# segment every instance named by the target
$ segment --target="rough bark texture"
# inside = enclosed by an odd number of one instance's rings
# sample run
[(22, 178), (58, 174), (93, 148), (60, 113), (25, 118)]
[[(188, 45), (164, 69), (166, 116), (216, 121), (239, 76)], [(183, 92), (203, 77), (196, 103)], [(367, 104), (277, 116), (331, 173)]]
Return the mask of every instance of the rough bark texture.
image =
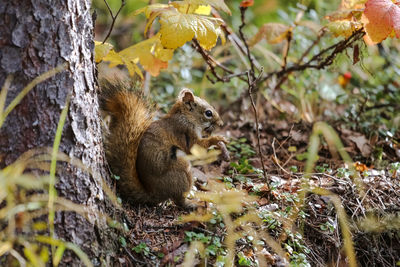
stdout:
[[(35, 147), (52, 147), (57, 125), (61, 111), (65, 104), (67, 95), (71, 92), (71, 103), (60, 146), (60, 151), (79, 159), (87, 166), (105, 176), (100, 124), (95, 89), (95, 67), (93, 61), (93, 25), (90, 8), (91, 0), (69, 0), (61, 1), (39, 0), (0, 0), (0, 87), (9, 73), (14, 73), (14, 79), (7, 97), (6, 105), (31, 81), (40, 74), (65, 62), (69, 62), (69, 69), (36, 86), (9, 115), (0, 131), (0, 167), (4, 167), (17, 159), (24, 152)], [(64, 164), (63, 169), (58, 172), (59, 182), (56, 186), (59, 195), (87, 206), (91, 218), (90, 222), (72, 212), (56, 214), (56, 232), (58, 237), (76, 244), (84, 250), (95, 265), (102, 264), (116, 247), (102, 228), (105, 224), (105, 218), (95, 210), (104, 211), (108, 209), (101, 186), (102, 177), (94, 177), (69, 164)], [(63, 259), (63, 263), (76, 266), (78, 260), (71, 251)]]

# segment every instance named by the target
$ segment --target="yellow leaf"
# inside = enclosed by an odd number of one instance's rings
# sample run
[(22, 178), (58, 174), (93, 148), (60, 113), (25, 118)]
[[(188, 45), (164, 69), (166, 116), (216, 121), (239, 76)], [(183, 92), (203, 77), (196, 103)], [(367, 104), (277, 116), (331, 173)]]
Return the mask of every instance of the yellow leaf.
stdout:
[(8, 242), (0, 243), (0, 256), (1, 256), (6, 253), (12, 249), (12, 243), (10, 241), (6, 241)]
[(167, 10), (161, 13), (160, 18), (160, 22), (161, 26), (160, 31), (161, 37), (160, 37), (162, 45), (166, 48), (175, 49), (181, 46), (195, 37), (199, 40), (200, 45), (204, 48), (208, 50), (216, 45), (218, 35), (219, 35), (217, 30), (222, 22), (222, 20), (194, 14), (184, 14), (175, 9), (176, 10)]
[(190, 4), (183, 1), (174, 1), (170, 3), (173, 7), (181, 13), (184, 14), (194, 14), (197, 9), (198, 9), (200, 5), (196, 4)]
[(334, 21), (327, 24), (328, 29), (336, 36), (343, 36), (347, 37), (351, 36), (353, 32), (361, 28), (362, 24), (359, 22), (354, 22), (346, 20), (337, 20), (339, 21)]
[(342, 9), (349, 9), (362, 8), (365, 3), (368, 0), (342, 0), (340, 7)]
[(134, 12), (134, 15), (138, 15), (139, 14), (144, 13), (147, 18), (151, 17), (149, 16), (154, 12), (158, 12), (164, 9), (167, 9), (171, 6), (167, 4), (152, 4), (139, 9)]
[(167, 61), (171, 59), (173, 55), (173, 49), (166, 49), (163, 47), (159, 38), (161, 36), (158, 34), (146, 40), (129, 47), (117, 53), (112, 49), (108, 54), (103, 60), (110, 62), (109, 66), (114, 67), (118, 65), (125, 65), (128, 70), (130, 75), (138, 74), (142, 79), (143, 77), (142, 72), (136, 64), (140, 63), (146, 71), (149, 71), (151, 75), (156, 76), (158, 75), (161, 69), (165, 69), (168, 65)]
[(210, 20), (205, 19), (203, 20), (202, 21), (198, 23), (198, 27), (196, 32), (196, 36), (199, 43), (204, 49), (209, 50), (216, 45), (217, 40), (218, 38), (218, 34), (214, 25)]
[(176, 11), (167, 11), (161, 14), (160, 20), (161, 28), (160, 27), (161, 38), (161, 42), (164, 47), (168, 48), (175, 49), (181, 46), (195, 37), (195, 33), (193, 28), (197, 26), (196, 23), (192, 23), (195, 15), (189, 14), (182, 14)]
[(189, 159), (192, 163), (192, 165), (203, 165), (211, 163), (217, 160), (218, 156), (220, 153), (220, 151), (214, 150), (208, 151), (204, 148), (196, 144), (190, 149), (190, 155), (185, 156), (188, 161)]
[(138, 15), (139, 14), (144, 13), (145, 15), (148, 19), (145, 29), (144, 33), (146, 36), (146, 34), (148, 30), (151, 26), (155, 19), (157, 17), (161, 14), (163, 10), (166, 10), (172, 8), (172, 6), (167, 4), (152, 4), (154, 5), (149, 5), (145, 7), (139, 9), (135, 11), (134, 15)]
[(107, 56), (107, 55), (113, 47), (112, 45), (108, 43), (104, 43), (104, 44), (101, 42), (95, 41), (95, 62), (98, 63), (102, 61), (105, 56)]
[(217, 31), (217, 35), (221, 38), (221, 42), (223, 46), (224, 45), (226, 41), (225, 35), (220, 26), (219, 28), (218, 26)]
[(147, 71), (153, 76), (158, 76), (160, 72), (161, 69), (166, 69), (168, 66), (168, 62), (164, 62), (150, 54), (146, 57), (143, 57), (140, 63), (146, 71)]
[(189, 213), (191, 214), (183, 215), (182, 214), (180, 221), (185, 222), (198, 221), (202, 222), (206, 222), (210, 221), (213, 217), (214, 216), (210, 213), (207, 213), (203, 215), (196, 214), (194, 213)]
[(224, 2), (224, 0), (184, 0), (185, 3), (192, 5), (210, 5), (216, 9), (222, 10), (230, 15), (231, 15), (231, 12), (227, 5)]
[(164, 49), (161, 44), (161, 42), (159, 42), (159, 45), (157, 45), (154, 52), (154, 56), (158, 59), (162, 61), (168, 61), (172, 59), (174, 51), (173, 49)]
[(131, 60), (123, 59), (123, 62), (124, 64), (127, 68), (130, 75), (130, 76), (134, 76), (135, 73), (139, 75), (142, 80), (144, 78), (142, 72), (135, 62)]
[(111, 50), (103, 59), (103, 61), (108, 61), (110, 62), (109, 66), (110, 68), (114, 67), (118, 65), (123, 65), (124, 63), (124, 62), (118, 53), (117, 53), (113, 50)]
[(194, 12), (195, 13), (201, 15), (210, 15), (211, 11), (211, 6), (209, 5), (202, 5), (198, 7)]
[(118, 65), (124, 65), (127, 67), (128, 71), (131, 76), (134, 76), (135, 72), (137, 74), (143, 79), (143, 75), (140, 69), (137, 65), (139, 58), (135, 57), (134, 58), (133, 52), (131, 56), (127, 56), (127, 52), (125, 50), (125, 54), (120, 55), (122, 51), (119, 53), (117, 53), (113, 50), (111, 50), (106, 57), (104, 57), (103, 61), (108, 61), (110, 62), (109, 67), (112, 68)]
[(128, 59), (133, 62), (137, 63), (138, 60), (145, 70), (150, 72), (154, 76), (158, 76), (160, 69), (167, 68), (168, 65), (166, 61), (170, 60), (173, 55), (173, 50), (169, 49), (166, 49), (162, 46), (159, 37), (161, 36), (158, 34), (154, 36), (133, 46), (123, 50), (119, 53), (120, 57)]

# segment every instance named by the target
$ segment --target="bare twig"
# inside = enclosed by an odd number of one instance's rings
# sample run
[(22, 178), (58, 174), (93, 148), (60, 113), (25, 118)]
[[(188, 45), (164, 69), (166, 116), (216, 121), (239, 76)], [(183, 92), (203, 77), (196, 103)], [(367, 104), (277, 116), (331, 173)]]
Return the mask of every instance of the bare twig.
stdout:
[[(281, 70), (268, 73), (260, 82), (263, 82), (275, 75), (279, 77), (289, 74), (295, 71), (302, 71), (309, 68), (318, 69), (322, 69), (332, 64), (337, 55), (345, 50), (349, 47), (355, 42), (363, 37), (366, 33), (361, 29), (356, 31), (349, 37), (320, 51), (319, 53), (315, 55), (309, 60), (303, 64), (296, 64), (289, 67)], [(334, 50), (328, 56), (324, 57), (330, 50)]]
[(252, 80), (255, 80), (256, 78), (255, 76), (254, 59), (251, 53), (245, 37), (242, 30), (245, 25), (246, 25), (245, 20), (245, 12), (247, 9), (247, 7), (240, 7), (241, 15), (241, 19), (242, 23), (239, 27), (239, 33), (242, 40), (245, 46), (246, 50), (246, 54), (249, 60), (250, 64), (251, 70), (250, 74), (252, 78)]
[(269, 189), (270, 185), (269, 180), (267, 176), (266, 169), (264, 163), (264, 159), (263, 154), (261, 148), (260, 136), (259, 127), (259, 122), (258, 115), (254, 100), (252, 94), (253, 94), (253, 90), (257, 84), (259, 79), (262, 77), (263, 72), (263, 68), (261, 68), (261, 71), (258, 77), (254, 80), (253, 81), (249, 71), (247, 72), (248, 78), (248, 92), (253, 110), (255, 118), (256, 126), (257, 142), (259, 157), (261, 162), (263, 173), (266, 183)]
[(273, 149), (274, 159), (275, 162), (282, 171), (291, 176), (291, 173), (289, 172), (285, 169), (279, 164), (279, 159), (277, 157), (275, 149), (275, 137), (274, 137), (271, 145)]
[(136, 263), (142, 264), (146, 264), (146, 262), (136, 259), (130, 252), (126, 247), (125, 245), (124, 248), (123, 246), (125, 252), (128, 254), (129, 258), (135, 262)]
[(113, 13), (107, 1), (108, 0), (104, 0), (105, 3), (110, 14), (112, 18), (112, 22), (109, 30), (105, 38), (102, 43), (104, 44), (105, 42), (109, 37), (113, 29), (116, 19), (118, 16), (120, 12), (125, 5), (126, 4), (125, 0), (121, 0), (121, 5), (119, 9), (115, 15)]
[[(244, 77), (240, 77), (246, 75), (246, 72), (239, 73), (235, 73), (212, 57), (210, 54), (201, 47), (196, 38), (195, 37), (192, 41), (192, 45), (201, 55), (209, 67), (213, 75), (217, 80), (218, 81), (225, 82), (229, 82), (231, 78), (236, 77), (238, 77), (244, 81), (246, 81)], [(231, 75), (224, 76), (220, 76), (216, 71), (216, 67), (220, 68), (225, 72), (229, 73)], [(216, 83), (208, 76), (207, 77), (212, 83)]]

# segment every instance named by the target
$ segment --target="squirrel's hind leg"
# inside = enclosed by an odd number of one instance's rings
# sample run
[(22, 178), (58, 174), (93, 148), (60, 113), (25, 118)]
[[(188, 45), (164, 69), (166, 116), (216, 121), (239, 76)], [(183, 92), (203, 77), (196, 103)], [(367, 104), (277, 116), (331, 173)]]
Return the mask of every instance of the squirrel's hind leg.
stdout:
[(169, 196), (174, 202), (177, 205), (184, 208), (192, 208), (194, 207), (186, 198), (187, 193), (191, 190), (193, 183), (192, 175), (190, 169), (190, 163), (186, 160), (180, 157), (178, 157), (171, 165), (169, 169), (165, 175), (165, 184), (168, 184)]

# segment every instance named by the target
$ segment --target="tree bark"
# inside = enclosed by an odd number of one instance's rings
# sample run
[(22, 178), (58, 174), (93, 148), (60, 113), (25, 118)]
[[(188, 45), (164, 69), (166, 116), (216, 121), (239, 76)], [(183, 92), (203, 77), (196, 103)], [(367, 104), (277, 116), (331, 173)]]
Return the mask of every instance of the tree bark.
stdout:
[[(65, 197), (77, 203), (86, 205), (91, 222), (72, 212), (57, 213), (55, 224), (57, 237), (77, 244), (89, 257), (96, 266), (110, 261), (106, 258), (116, 249), (113, 235), (105, 231), (105, 217), (99, 211), (104, 212), (110, 209), (102, 189), (102, 178), (109, 179), (105, 166), (105, 159), (102, 146), (100, 121), (97, 101), (95, 67), (93, 57), (93, 23), (90, 10), (91, 0), (68, 0), (64, 1), (34, 0), (0, 0), (0, 86), (2, 86), (8, 74), (15, 74), (7, 97), (6, 106), (31, 81), (39, 75), (67, 61), (68, 69), (36, 86), (8, 116), (0, 131), (0, 168), (6, 166), (14, 161), (24, 152), (30, 149), (40, 147), (52, 147), (54, 140), (57, 126), (61, 111), (65, 104), (67, 95), (71, 93), (71, 102), (60, 145), (60, 150), (68, 155), (79, 159), (88, 167), (102, 176), (91, 175), (70, 164), (61, 164), (57, 172), (59, 181), (56, 185), (59, 196)], [(76, 266), (79, 261), (73, 252), (64, 254), (63, 264)]]

